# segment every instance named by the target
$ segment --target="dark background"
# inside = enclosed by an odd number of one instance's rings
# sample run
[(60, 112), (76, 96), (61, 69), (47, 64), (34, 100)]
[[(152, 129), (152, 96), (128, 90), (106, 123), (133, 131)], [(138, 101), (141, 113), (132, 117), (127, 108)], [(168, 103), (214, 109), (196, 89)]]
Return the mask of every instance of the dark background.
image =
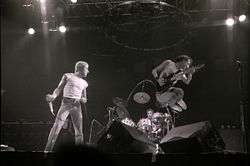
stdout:
[[(64, 72), (73, 72), (75, 63), (79, 60), (87, 61), (90, 66), (89, 68), (90, 72), (87, 79), (89, 86), (87, 90), (88, 94), (88, 98), (87, 109), (90, 119), (96, 119), (105, 125), (108, 119), (107, 114), (106, 107), (112, 105), (112, 97), (118, 96), (126, 99), (137, 83), (149, 77), (152, 69), (164, 60), (175, 57), (181, 54), (185, 54), (189, 55), (193, 58), (195, 63), (204, 63), (206, 66), (194, 75), (192, 80), (189, 86), (185, 88), (185, 95), (184, 99), (188, 106), (188, 110), (182, 113), (182, 122), (189, 123), (208, 120), (214, 123), (218, 128), (222, 124), (227, 124), (240, 126), (240, 94), (238, 82), (239, 76), (238, 67), (235, 61), (239, 56), (245, 70), (247, 65), (248, 45), (247, 35), (250, 27), (238, 25), (233, 31), (237, 32), (237, 41), (230, 41), (231, 31), (225, 25), (213, 26), (206, 26), (194, 29), (186, 41), (174, 48), (156, 51), (148, 51), (132, 50), (115, 44), (105, 36), (103, 32), (98, 30), (89, 28), (87, 23), (80, 31), (69, 31), (63, 35), (59, 33), (49, 33), (46, 39), (42, 33), (37, 32), (34, 36), (29, 36), (25, 32), (25, 27), (18, 16), (18, 11), (14, 15), (8, 7), (4, 10), (1, 15), (1, 89), (5, 90), (1, 97), (1, 121), (19, 121), (36, 122), (41, 121), (46, 122), (54, 120), (49, 110), (48, 105), (45, 100), (45, 95), (52, 92), (59, 82)], [(139, 111), (142, 117), (145, 113), (143, 108), (138, 110), (131, 103), (128, 107), (132, 117), (137, 116)], [(59, 108), (60, 102), (60, 98), (55, 101), (55, 110)], [(153, 42), (155, 44), (153, 40), (145, 40), (145, 45)]]

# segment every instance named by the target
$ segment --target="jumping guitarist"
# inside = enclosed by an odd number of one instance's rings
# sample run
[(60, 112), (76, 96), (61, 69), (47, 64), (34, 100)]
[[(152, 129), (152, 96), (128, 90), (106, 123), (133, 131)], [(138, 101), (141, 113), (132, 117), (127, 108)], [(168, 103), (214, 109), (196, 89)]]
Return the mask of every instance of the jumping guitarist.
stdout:
[(152, 70), (152, 74), (156, 80), (157, 81), (158, 89), (159, 91), (166, 90), (173, 86), (179, 81), (181, 81), (188, 85), (191, 81), (192, 80), (192, 76), (198, 68), (199, 69), (201, 68), (205, 65), (191, 66), (193, 61), (192, 58), (186, 55), (179, 55), (174, 61), (170, 60), (166, 60)]
[[(185, 83), (187, 85), (191, 82), (193, 74), (199, 69), (203, 67), (205, 65), (204, 64), (196, 66), (191, 66), (193, 61), (192, 58), (186, 55), (179, 55), (174, 61), (170, 60), (166, 60), (163, 62), (158, 66), (152, 70), (152, 74), (156, 80), (157, 82), (157, 87), (158, 91), (156, 94), (156, 101), (158, 105), (169, 105), (169, 100), (170, 92), (173, 88), (176, 83), (180, 81), (181, 82)], [(186, 104), (181, 104), (185, 106), (180, 110), (186, 109)], [(180, 90), (178, 91), (184, 91), (180, 88), (176, 88)], [(183, 94), (182, 97), (180, 98), (183, 98)]]
[[(154, 77), (157, 81), (159, 86), (162, 87), (166, 85), (166, 86), (170, 86), (172, 85), (168, 85), (171, 78), (169, 78), (175, 76), (173, 75), (180, 72), (188, 68), (189, 68), (192, 63), (192, 58), (186, 55), (179, 55), (174, 61), (170, 60), (166, 60), (152, 70), (152, 73)], [(181, 74), (176, 77), (175, 80), (180, 80), (184, 82), (185, 84), (189, 84), (192, 79), (192, 75), (195, 71), (195, 68), (188, 73), (186, 74)]]

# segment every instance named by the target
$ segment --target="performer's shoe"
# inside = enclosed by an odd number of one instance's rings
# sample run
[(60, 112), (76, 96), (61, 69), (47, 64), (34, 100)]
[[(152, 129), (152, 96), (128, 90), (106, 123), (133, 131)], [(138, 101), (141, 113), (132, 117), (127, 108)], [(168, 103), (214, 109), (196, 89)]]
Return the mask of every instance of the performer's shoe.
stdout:
[(46, 154), (51, 153), (53, 152), (51, 151), (44, 150), (43, 152)]

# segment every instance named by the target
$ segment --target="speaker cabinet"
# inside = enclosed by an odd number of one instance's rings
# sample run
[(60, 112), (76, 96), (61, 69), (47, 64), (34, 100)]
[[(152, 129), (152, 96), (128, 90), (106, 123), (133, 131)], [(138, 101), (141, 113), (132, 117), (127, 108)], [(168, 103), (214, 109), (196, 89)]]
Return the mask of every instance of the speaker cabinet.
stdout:
[(230, 151), (243, 152), (244, 152), (243, 136), (241, 130), (239, 129), (220, 129), (219, 131), (224, 141), (226, 146), (225, 149)]
[(115, 121), (108, 127), (97, 142), (97, 148), (101, 150), (102, 151), (109, 153), (154, 153), (156, 149), (156, 147), (154, 143), (150, 141), (144, 133), (140, 131), (135, 128), (128, 126), (120, 122)]
[(221, 150), (225, 149), (225, 144), (222, 138), (217, 130), (212, 126), (210, 122), (206, 121), (202, 122), (200, 122), (182, 126), (174, 128), (162, 139), (160, 143), (160, 147), (162, 148), (165, 153), (194, 153), (209, 152)]

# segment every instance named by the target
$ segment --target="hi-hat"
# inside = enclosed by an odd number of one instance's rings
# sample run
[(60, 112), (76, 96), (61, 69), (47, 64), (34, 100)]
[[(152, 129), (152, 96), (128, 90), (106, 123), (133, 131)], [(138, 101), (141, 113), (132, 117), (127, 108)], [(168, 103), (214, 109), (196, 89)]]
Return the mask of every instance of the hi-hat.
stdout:
[(137, 92), (133, 97), (134, 101), (140, 104), (145, 104), (149, 102), (150, 98), (150, 97), (147, 93), (143, 92)]

